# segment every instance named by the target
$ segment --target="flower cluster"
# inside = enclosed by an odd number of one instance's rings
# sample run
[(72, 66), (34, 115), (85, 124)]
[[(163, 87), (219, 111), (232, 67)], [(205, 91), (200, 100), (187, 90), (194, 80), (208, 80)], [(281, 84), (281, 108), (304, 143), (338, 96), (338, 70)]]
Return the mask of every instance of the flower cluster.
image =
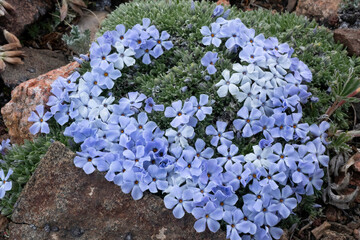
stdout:
[[(150, 56), (157, 59), (164, 51), (173, 48), (169, 35), (165, 30), (161, 34), (147, 19), (127, 31), (123, 25), (118, 25), (115, 31), (107, 32), (91, 45), (90, 57), (83, 56), (81, 61), (89, 61), (92, 69), (81, 76), (77, 71), (67, 78), (59, 78), (52, 84), (52, 94), (47, 104), (51, 112), (44, 113), (44, 107), (37, 107), (37, 114), (33, 113), (28, 120), (36, 123), (30, 129), (32, 133), (50, 131), (46, 122), (52, 115), (60, 125), (68, 124), (63, 134), (82, 146), (74, 160), (75, 165), (90, 174), (96, 170), (106, 173), (105, 178), (119, 186), (124, 193), (130, 193), (135, 200), (141, 199), (145, 191), (166, 193), (164, 200), (166, 208), (171, 209), (175, 218), (182, 218), (187, 211), (196, 218), (194, 228), (201, 233), (207, 228), (214, 233), (220, 229), (220, 220), (227, 224), (227, 239), (279, 239), (283, 231), (276, 226), (280, 220), (290, 216), (304, 194), (310, 195), (321, 188), (323, 172), (320, 166), (327, 166), (329, 159), (325, 152), (327, 123), (309, 125), (302, 122), (302, 105), (306, 103), (311, 95), (305, 83), (311, 80), (311, 72), (303, 62), (291, 57), (293, 50), (286, 44), (279, 44), (276, 38), (265, 39), (262, 34), (255, 36), (255, 30), (246, 28), (239, 19), (227, 20), (228, 10), (220, 17), (224, 10), (218, 6), (211, 17), (219, 17), (210, 27), (202, 26), (203, 44), (219, 47), (224, 39), (226, 49), (239, 55), (239, 63), (234, 63), (231, 70), (227, 69), (222, 72), (223, 79), (216, 83), (217, 93), (222, 99), (230, 93), (241, 107), (237, 110), (237, 119), (225, 121), (218, 120), (204, 129), (197, 128), (198, 124), (213, 113), (211, 93), (191, 97), (184, 101), (178, 100), (165, 107), (139, 92), (131, 92), (117, 100), (110, 91), (120, 80), (122, 68), (133, 66), (138, 58), (145, 64), (152, 62)], [(251, 137), (261, 139), (252, 152), (244, 154), (235, 143)], [(216, 73), (215, 63), (219, 58), (217, 53), (207, 52), (201, 62), (210, 74)], [(164, 112), (165, 117), (170, 119), (170, 127), (164, 131), (152, 120), (153, 111)]]

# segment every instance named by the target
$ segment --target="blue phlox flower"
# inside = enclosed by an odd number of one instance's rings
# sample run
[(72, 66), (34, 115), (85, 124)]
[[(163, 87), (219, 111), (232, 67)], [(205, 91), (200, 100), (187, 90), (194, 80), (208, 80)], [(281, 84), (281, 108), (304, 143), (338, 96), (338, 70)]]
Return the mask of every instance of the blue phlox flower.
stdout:
[(265, 43), (265, 38), (263, 34), (258, 34), (260, 35), (255, 36), (255, 31), (256, 30), (252, 29), (245, 28), (242, 36), (246, 42), (246, 45), (250, 45), (254, 46), (261, 47), (263, 48)]
[(2, 140), (2, 141), (0, 145), (0, 154), (5, 155), (5, 153), (6, 151), (11, 149), (12, 147), (10, 141), (10, 139), (6, 139)]
[(252, 193), (249, 193), (243, 196), (244, 204), (250, 211), (254, 211), (259, 212), (263, 209), (264, 202), (269, 202), (271, 198), (270, 197), (271, 188), (269, 186), (265, 187), (263, 187), (257, 182), (253, 182), (253, 183), (249, 185), (249, 188)]
[(245, 42), (241, 37), (241, 33), (244, 27), (245, 27), (243, 23), (242, 23), (240, 19), (237, 19), (233, 20), (227, 21), (227, 23), (222, 25), (220, 32), (223, 37), (227, 37), (228, 39), (225, 43), (226, 48), (230, 50), (231, 50), (238, 47), (243, 47), (245, 43)]
[(279, 171), (279, 168), (277, 164), (271, 163), (270, 165), (269, 163), (269, 167), (268, 171), (267, 176), (265, 174), (265, 178), (259, 182), (262, 187), (264, 187), (268, 185), (270, 186), (272, 190), (278, 189), (279, 187), (278, 183), (285, 185), (287, 179), (287, 175), (283, 172)]
[(76, 91), (77, 89), (77, 80), (79, 79), (80, 75), (78, 72), (75, 72), (70, 75), (70, 76), (63, 80), (65, 80), (65, 89), (70, 92), (72, 91)]
[(122, 191), (127, 194), (131, 192), (131, 196), (132, 196), (134, 200), (138, 200), (142, 198), (145, 191), (148, 190), (148, 185), (143, 181), (144, 175), (144, 173), (140, 171), (136, 172), (132, 170), (128, 170), (130, 171), (126, 171), (123, 175), (123, 183), (121, 186)]
[(265, 137), (265, 132), (270, 133), (270, 128), (271, 130), (274, 126), (275, 120), (273, 117), (268, 117), (264, 115), (262, 115), (258, 121), (254, 122), (254, 127), (256, 124), (257, 128), (256, 126), (257, 129), (260, 128), (264, 135)]
[(249, 172), (247, 175), (243, 175), (243, 167), (242, 163), (238, 162), (233, 164), (231, 163), (226, 164), (225, 167), (226, 171), (223, 174), (223, 179), (226, 183), (232, 187), (233, 191), (237, 191), (240, 187), (240, 183), (242, 183), (244, 187), (245, 183), (245, 181), (244, 180), (248, 178), (249, 174)]
[(310, 133), (314, 136), (317, 137), (319, 137), (322, 143), (326, 145), (330, 143), (326, 141), (327, 135), (326, 131), (330, 128), (330, 124), (328, 122), (324, 121), (323, 121), (319, 124), (321, 125), (312, 124), (309, 128)]
[(271, 226), (271, 227), (276, 225), (280, 220), (280, 218), (276, 216), (276, 211), (273, 210), (273, 204), (270, 203), (270, 200), (268, 200), (264, 202), (264, 203), (261, 210), (254, 216), (254, 223), (260, 226), (265, 225)]
[(273, 138), (277, 138), (281, 137), (288, 141), (292, 139), (293, 139), (293, 130), (292, 126), (287, 125), (286, 122), (286, 116), (288, 116), (284, 113), (277, 113), (272, 116), (275, 120), (275, 127), (270, 130), (271, 135)]
[(84, 141), (86, 139), (91, 136), (94, 136), (97, 130), (88, 125), (90, 125), (89, 121), (85, 120), (82, 121), (78, 123), (74, 122), (70, 125), (70, 126), (66, 128), (64, 132), (64, 136), (73, 137), (75, 142), (76, 143), (80, 143)]
[(126, 34), (126, 38), (128, 39), (128, 46), (132, 49), (136, 51), (137, 50), (144, 44), (146, 43), (150, 36), (147, 32), (143, 31), (129, 30), (128, 31)]
[(292, 63), (292, 66), (291, 64), (290, 70), (294, 72), (294, 74), (295, 78), (309, 82), (312, 80), (312, 73), (306, 64), (301, 61), (297, 58), (293, 58), (291, 59)]
[(250, 162), (254, 164), (257, 167), (263, 167), (268, 168), (268, 167), (272, 161), (272, 159), (268, 157), (273, 153), (273, 149), (271, 147), (267, 147), (263, 149), (258, 146), (259, 145), (255, 145), (254, 147), (253, 145), (253, 153), (246, 154), (244, 158), (246, 162)]
[(150, 34), (154, 29), (155, 29), (157, 28), (153, 25), (149, 25), (151, 24), (151, 20), (148, 18), (143, 18), (142, 21), (142, 25), (138, 24), (137, 24), (132, 28), (135, 30), (139, 32), (146, 32)]
[(53, 115), (54, 114), (60, 110), (61, 106), (62, 106), (66, 103), (69, 103), (70, 101), (68, 92), (60, 89), (61, 88), (56, 87), (52, 87), (51, 92), (53, 95), (50, 96), (48, 101), (46, 105), (49, 106), (51, 106), (50, 111)]
[(219, 87), (219, 89), (217, 91), (219, 97), (223, 97), (227, 96), (228, 92), (236, 98), (238, 98), (239, 93), (239, 89), (237, 85), (240, 81), (239, 74), (232, 74), (230, 77), (230, 71), (226, 69), (222, 72), (222, 76), (225, 78), (221, 80), (214, 86)]
[(110, 163), (108, 172), (106, 173), (105, 177), (109, 182), (113, 181), (115, 185), (121, 186), (123, 183), (123, 177), (124, 173), (128, 170), (130, 171), (132, 167), (129, 169), (124, 168), (123, 163), (123, 161), (119, 155), (119, 154), (116, 155), (116, 159)]
[(57, 122), (62, 126), (69, 121), (70, 117), (72, 119), (76, 118), (79, 114), (79, 112), (76, 108), (76, 101), (73, 101), (69, 104), (71, 105), (62, 105), (57, 113), (55, 113), (54, 117)]
[(227, 164), (230, 163), (245, 162), (244, 157), (245, 156), (241, 155), (236, 156), (239, 150), (237, 146), (233, 144), (231, 144), (230, 147), (229, 147), (225, 145), (221, 145), (218, 147), (217, 148), (218, 153), (219, 153), (224, 157), (217, 157), (218, 165), (222, 166)]
[(316, 171), (315, 169), (314, 174), (310, 175), (309, 180), (309, 181), (306, 185), (305, 191), (306, 189), (306, 195), (313, 195), (314, 193), (314, 188), (320, 191), (322, 186), (323, 182), (322, 178), (324, 177), (324, 171), (317, 166), (316, 167)]
[(128, 104), (130, 105), (130, 109), (133, 110), (133, 108), (137, 109), (141, 108), (143, 103), (142, 103), (146, 98), (146, 96), (144, 94), (136, 92), (129, 92), (128, 94), (128, 98), (121, 98), (119, 102), (119, 104)]
[(201, 60), (201, 64), (206, 67), (209, 74), (214, 74), (218, 71), (217, 70), (214, 66), (218, 59), (218, 53), (214, 52), (207, 52), (203, 58)]
[(258, 124), (255, 123), (261, 118), (262, 114), (259, 110), (255, 108), (251, 109), (250, 113), (249, 110), (246, 106), (244, 106), (237, 112), (237, 116), (238, 116), (242, 119), (238, 119), (234, 120), (233, 124), (236, 130), (241, 131), (242, 131), (242, 136), (245, 137), (249, 137), (254, 135), (262, 130)]
[(271, 99), (273, 96), (273, 85), (272, 85), (270, 80), (273, 78), (273, 74), (269, 72), (265, 72), (261, 71), (260, 73), (259, 71), (259, 78), (255, 80), (255, 84), (261, 89), (259, 93), (259, 99), (262, 103), (266, 101), (267, 99)]
[(206, 225), (208, 226), (209, 230), (213, 232), (217, 232), (219, 230), (220, 226), (219, 222), (217, 222), (223, 218), (223, 212), (221, 208), (216, 208), (216, 207), (213, 202), (209, 201), (204, 207), (197, 207), (192, 210), (193, 215), (197, 220), (194, 225), (194, 227), (197, 232), (201, 232), (205, 231)]
[(237, 64), (233, 64), (233, 70), (237, 72), (240, 80), (241, 82), (241, 86), (249, 82), (251, 86), (252, 80), (256, 81), (259, 77), (259, 69), (261, 69), (257, 67), (253, 64), (247, 65), (247, 66), (236, 63)]
[(123, 69), (125, 65), (128, 67), (134, 65), (136, 61), (135, 60), (132, 56), (136, 55), (135, 54), (134, 50), (130, 49), (132, 48), (126, 48), (125, 50), (125, 46), (122, 43), (118, 42), (115, 45), (118, 55), (118, 58), (116, 62), (114, 62), (114, 67), (121, 70), (122, 69)]
[(138, 113), (137, 120), (134, 118), (132, 118), (132, 124), (136, 127), (139, 132), (142, 132), (146, 130), (151, 132), (157, 127), (156, 123), (152, 121), (148, 121), (148, 117), (146, 113), (144, 112)]
[(9, 181), (9, 177), (13, 174), (13, 170), (11, 169), (9, 169), (5, 177), (5, 174), (3, 170), (4, 169), (0, 169), (0, 181), (1, 179), (0, 186), (0, 199), (4, 198), (6, 192), (12, 189), (12, 181)]
[(143, 168), (143, 163), (147, 161), (151, 161), (150, 156), (145, 154), (145, 147), (141, 145), (138, 145), (134, 148), (136, 149), (131, 150), (127, 149), (123, 151), (124, 160), (126, 161), (130, 161), (129, 165), (131, 165), (135, 166), (139, 168)]
[(85, 149), (84, 150), (83, 148), (81, 152), (77, 152), (77, 156), (74, 159), (74, 163), (76, 167), (81, 168), (83, 169), (86, 174), (90, 174), (94, 172), (95, 170), (95, 166), (105, 164), (105, 160), (101, 157), (105, 154), (101, 151), (97, 151), (95, 148), (89, 147)]
[(152, 33), (151, 35), (156, 44), (153, 50), (154, 57), (157, 58), (161, 55), (163, 54), (163, 46), (166, 50), (170, 50), (173, 46), (173, 43), (169, 40), (170, 36), (166, 31), (162, 31), (160, 36), (159, 32), (156, 28)]
[(200, 120), (198, 121), (202, 121), (204, 120), (206, 115), (208, 115), (212, 114), (212, 107), (208, 107), (204, 105), (207, 105), (209, 102), (209, 96), (204, 94), (201, 94), (200, 96), (199, 103), (195, 96), (190, 97), (190, 100), (189, 100), (193, 105), (196, 117)]
[(203, 161), (203, 160), (207, 160), (211, 158), (213, 156), (214, 152), (214, 150), (213, 149), (209, 147), (205, 148), (206, 144), (205, 143), (202, 139), (197, 139), (195, 143), (196, 156), (194, 157), (198, 158)]
[(272, 146), (273, 152), (273, 153), (267, 158), (278, 165), (279, 171), (286, 171), (288, 167), (293, 166), (294, 166), (295, 163), (300, 161), (299, 154), (291, 144), (287, 144), (283, 147), (281, 143), (277, 143)]
[(222, 36), (220, 32), (221, 27), (220, 24), (216, 23), (212, 23), (211, 26), (211, 31), (208, 26), (203, 26), (200, 30), (201, 34), (204, 36), (202, 40), (202, 42), (204, 45), (208, 45), (212, 44), (217, 47), (219, 47), (221, 43), (221, 40)]
[(166, 131), (165, 135), (167, 136), (170, 143), (173, 143), (172, 147), (179, 146), (180, 146), (183, 148), (187, 147), (189, 145), (187, 139), (190, 139), (194, 137), (194, 131), (193, 127), (186, 125), (182, 125), (184, 126), (179, 126), (177, 131), (170, 129), (166, 130)]
[(273, 238), (276, 239), (280, 239), (283, 234), (283, 230), (282, 229), (277, 227), (265, 226), (265, 228), (263, 232), (265, 233), (265, 236), (261, 239), (265, 239), (266, 237), (270, 240)]
[(107, 122), (108, 118), (109, 120), (111, 109), (112, 111), (112, 104), (115, 99), (113, 96), (108, 97), (110, 98), (104, 98), (101, 104), (95, 104), (91, 102), (89, 102), (89, 107), (91, 107), (92, 108), (89, 114), (90, 117), (95, 118), (100, 117), (103, 122)]
[(287, 114), (286, 119), (285, 121), (288, 126), (292, 126), (293, 130), (297, 136), (303, 139), (306, 138), (307, 135), (309, 131), (309, 125), (306, 123), (299, 123), (302, 117), (302, 113), (294, 113), (290, 115), (288, 115)]
[(238, 234), (245, 233), (255, 234), (255, 233), (257, 229), (256, 225), (250, 221), (247, 220), (243, 213), (240, 209), (237, 209), (233, 211), (225, 211), (223, 216), (223, 220), (228, 224), (227, 227), (227, 238), (230, 238), (230, 240), (241, 240), (241, 238)]
[(95, 75), (90, 72), (86, 72), (82, 77), (82, 79), (80, 79), (79, 88), (79, 92), (83, 92), (82, 91), (83, 86), (85, 86), (88, 88), (89, 88), (91, 95), (97, 97), (102, 93), (103, 86), (100, 86), (99, 81), (99, 77), (96, 73)]
[(292, 170), (291, 179), (294, 183), (306, 185), (309, 181), (309, 175), (311, 175), (314, 173), (315, 169), (315, 168), (314, 164), (307, 162), (301, 162), (301, 160), (298, 164), (294, 164), (289, 168)]
[(117, 25), (115, 29), (116, 29), (115, 33), (113, 35), (116, 41), (115, 46), (117, 42), (118, 42), (124, 45), (127, 45), (127, 40), (125, 36), (126, 36), (126, 27), (122, 24), (118, 24), (120, 25)]
[(243, 102), (244, 100), (244, 106), (248, 108), (249, 109), (255, 108), (261, 106), (261, 103), (257, 97), (261, 91), (261, 88), (256, 84), (252, 84), (251, 86), (250, 82), (248, 82), (241, 86), (240, 85), (240, 90), (238, 94), (237, 95), (237, 99), (239, 102)]
[(224, 7), (221, 5), (217, 5), (215, 8), (211, 17), (217, 17), (221, 15), (224, 11)]
[(200, 176), (199, 181), (204, 184), (206, 184), (210, 181), (212, 181), (218, 184), (219, 183), (221, 182), (221, 177), (222, 167), (217, 164), (217, 160), (215, 159), (210, 159), (202, 162), (202, 172)]
[(193, 150), (188, 149), (183, 151), (183, 154), (181, 159), (180, 157), (176, 163), (177, 168), (176, 168), (182, 178), (195, 178), (199, 177), (202, 172), (202, 162), (199, 158), (195, 158), (195, 151)]
[(239, 54), (239, 58), (243, 61), (263, 67), (266, 65), (266, 57), (265, 57), (263, 49), (260, 47), (253, 46), (251, 45), (247, 45), (241, 50)]
[(193, 111), (193, 106), (191, 102), (185, 102), (184, 105), (183, 105), (181, 100), (177, 100), (179, 101), (173, 102), (171, 107), (166, 107), (165, 112), (165, 117), (174, 117), (174, 118), (171, 123), (170, 123), (172, 127), (177, 127), (181, 125), (182, 124), (187, 124)]
[(149, 40), (145, 42), (147, 43), (142, 44), (139, 49), (135, 50), (135, 58), (138, 58), (142, 57), (142, 62), (147, 65), (151, 63), (150, 55), (152, 55), (154, 57), (158, 57), (158, 55), (153, 52), (155, 51), (152, 50), (156, 44), (156, 42), (152, 40)]
[(314, 148), (309, 148), (309, 152), (315, 154), (317, 160), (321, 165), (325, 167), (328, 166), (329, 160), (329, 156), (327, 155), (325, 155), (326, 147), (323, 145), (321, 140), (319, 139), (321, 138), (317, 138), (311, 142), (307, 143), (307, 145), (313, 144), (314, 145), (316, 150), (315, 153), (312, 149)]
[(31, 114), (27, 121), (34, 122), (34, 123), (29, 129), (30, 132), (34, 135), (39, 132), (47, 134), (51, 131), (50, 130), (48, 124), (45, 122), (48, 121), (53, 115), (49, 112), (44, 113), (44, 107), (43, 105), (40, 105), (36, 106), (36, 114), (35, 112), (31, 112)]
[[(232, 191), (232, 187), (231, 186), (226, 188), (230, 190), (230, 192), (229, 196), (225, 195), (222, 191), (218, 190), (216, 192), (213, 188), (214, 195), (214, 199), (213, 201), (218, 208), (222, 208), (224, 212), (225, 211), (233, 211), (236, 209), (235, 204), (236, 204), (238, 200), (238, 196)], [(220, 186), (223, 188), (224, 188), (224, 186)]]
[(105, 87), (108, 89), (112, 89), (114, 85), (114, 80), (117, 80), (120, 76), (121, 78), (121, 73), (119, 70), (115, 70), (114, 67), (113, 63), (107, 64), (109, 63), (101, 63), (99, 67), (95, 67), (92, 71), (93, 74), (97, 74), (98, 76), (98, 84), (103, 87), (107, 86)]
[(270, 211), (278, 211), (282, 218), (286, 218), (290, 215), (292, 211), (297, 205), (297, 201), (295, 198), (291, 197), (294, 193), (290, 186), (286, 185), (285, 187), (281, 189), (281, 193), (279, 188), (271, 192), (271, 195), (274, 197), (272, 201), (275, 204), (270, 207), (269, 208)]
[[(106, 63), (108, 62), (107, 58), (109, 55), (111, 51), (111, 45), (109, 44), (99, 44), (95, 42), (94, 41), (91, 45), (90, 50), (90, 64), (92, 68), (100, 66), (101, 63)], [(113, 58), (112, 57), (116, 55), (113, 55), (109, 60)]]
[(222, 17), (223, 19), (227, 19), (229, 16), (231, 12), (231, 9), (227, 9), (224, 13)]
[(166, 180), (167, 172), (166, 170), (155, 165), (150, 165), (147, 170), (147, 174), (148, 173), (144, 178), (144, 182), (149, 185), (149, 191), (152, 193), (157, 193), (159, 189), (160, 190), (164, 190), (168, 187), (168, 183)]
[(232, 131), (225, 132), (225, 131), (227, 124), (226, 122), (218, 121), (216, 123), (217, 130), (211, 125), (207, 126), (205, 131), (207, 135), (212, 136), (211, 143), (214, 146), (218, 146), (219, 142), (224, 145), (230, 146), (232, 142), (231, 141), (234, 137), (234, 132)]
[(193, 209), (192, 205), (192, 201), (193, 195), (192, 190), (182, 187), (174, 186), (168, 195), (167, 194), (164, 198), (165, 207), (168, 209), (173, 209), (173, 215), (178, 219), (182, 218), (185, 214), (185, 211), (189, 213), (191, 213)]
[(164, 105), (157, 105), (151, 97), (150, 97), (146, 99), (145, 104), (145, 111), (149, 113), (153, 112), (152, 111), (152, 110), (157, 111), (164, 111)]
[(287, 43), (279, 44), (278, 39), (274, 37), (271, 37), (265, 40), (265, 47), (269, 53), (269, 54), (279, 57), (290, 52), (290, 48), (288, 44)]
[(272, 138), (270, 133), (266, 131), (263, 131), (263, 134), (265, 138), (264, 138), (259, 141), (259, 145), (261, 148), (270, 147), (271, 147), (271, 146), (274, 141), (274, 139)]

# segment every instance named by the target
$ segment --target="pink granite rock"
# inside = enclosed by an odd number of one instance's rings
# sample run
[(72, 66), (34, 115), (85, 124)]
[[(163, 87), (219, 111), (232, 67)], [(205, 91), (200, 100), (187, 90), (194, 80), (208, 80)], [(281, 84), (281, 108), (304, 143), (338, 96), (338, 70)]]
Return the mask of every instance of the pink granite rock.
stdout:
[(29, 131), (29, 127), (33, 124), (27, 120), (30, 115), (31, 111), (34, 111), (37, 105), (46, 103), (50, 95), (51, 85), (59, 76), (66, 77), (71, 73), (80, 65), (76, 62), (74, 62), (55, 70), (53, 70), (36, 78), (27, 81), (22, 83), (13, 90), (11, 94), (12, 97), (10, 102), (5, 105), (1, 110), (5, 125), (7, 126), (9, 135), (12, 143), (20, 144), (24, 142), (25, 139), (32, 139), (32, 135)]

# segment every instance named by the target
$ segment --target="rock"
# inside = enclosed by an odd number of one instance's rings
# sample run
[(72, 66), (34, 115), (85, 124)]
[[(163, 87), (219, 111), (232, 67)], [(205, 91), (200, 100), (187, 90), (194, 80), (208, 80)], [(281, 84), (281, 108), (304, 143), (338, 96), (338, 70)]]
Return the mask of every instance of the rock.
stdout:
[(59, 76), (66, 77), (73, 72), (75, 68), (80, 66), (76, 61), (58, 69), (54, 70), (35, 78), (22, 83), (15, 88), (11, 93), (12, 97), (10, 101), (0, 110), (5, 124), (9, 131), (8, 133), (12, 143), (20, 144), (24, 143), (24, 139), (32, 139), (33, 135), (29, 131), (29, 127), (33, 124), (27, 120), (31, 111), (34, 111), (37, 105), (46, 103), (50, 95), (51, 85)]
[(296, 14), (299, 15), (303, 15), (308, 17), (312, 19), (316, 19), (318, 21), (322, 21), (330, 16), (334, 14), (337, 14), (340, 4), (343, 0), (299, 0), (296, 9)]
[(195, 220), (189, 213), (181, 219), (174, 218), (172, 211), (165, 208), (163, 201), (160, 197), (146, 192), (143, 198), (137, 201), (133, 200), (130, 194), (124, 194), (118, 186), (106, 180), (103, 173), (97, 172), (87, 176), (81, 168), (76, 168), (73, 162), (75, 154), (59, 142), (55, 142), (49, 149), (22, 192), (15, 206), (12, 216), (12, 222), (9, 227), (11, 239), (20, 239), (24, 240), (31, 239), (62, 239), (66, 240), (77, 239), (114, 239), (155, 240), (159, 239), (194, 240), (212, 240), (225, 239), (225, 233), (221, 231), (214, 233), (207, 232), (197, 234), (193, 227)]
[(347, 224), (348, 229), (349, 228), (353, 230), (356, 229), (358, 229), (360, 226), (360, 222), (354, 221), (353, 221)]
[(6, 86), (14, 88), (21, 83), (41, 75), (59, 67), (65, 65), (69, 62), (66, 56), (62, 53), (57, 51), (53, 51), (45, 49), (34, 49), (25, 47), (21, 50), (25, 52), (24, 65), (15, 65), (7, 64), (5, 71), (1, 75)]
[(339, 42), (346, 46), (350, 56), (351, 55), (360, 56), (360, 29), (336, 29), (334, 32), (334, 37), (335, 41)]
[[(17, 36), (20, 36), (25, 30), (27, 25), (31, 24), (37, 21), (39, 18), (55, 8), (56, 0), (7, 0), (7, 2), (11, 4), (15, 9), (15, 11), (0, 18), (0, 30), (6, 29)], [(4, 43), (4, 39), (1, 35), (0, 43)]]
[(109, 13), (106, 11), (95, 11), (93, 12), (84, 14), (80, 19), (78, 25), (80, 31), (83, 32), (88, 29), (89, 31), (90, 29), (90, 37), (91, 41), (94, 41), (95, 39), (95, 35), (98, 31), (100, 27), (101, 22), (104, 20)]

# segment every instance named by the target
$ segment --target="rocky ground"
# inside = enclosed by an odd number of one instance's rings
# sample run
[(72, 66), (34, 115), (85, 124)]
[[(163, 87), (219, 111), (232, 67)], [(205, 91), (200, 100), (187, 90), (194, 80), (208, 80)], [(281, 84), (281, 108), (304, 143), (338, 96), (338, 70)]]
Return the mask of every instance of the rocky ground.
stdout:
[[(16, 12), (12, 12), (0, 18), (0, 30), (5, 29), (15, 34), (20, 39), (24, 47), (25, 56), (23, 65), (8, 65), (5, 71), (0, 74), (0, 109), (11, 100), (11, 91), (21, 83), (27, 89), (32, 89), (28, 86), (31, 81), (23, 83), (30, 79), (40, 85), (39, 79), (44, 79), (50, 76), (58, 76), (59, 72), (48, 72), (66, 65), (66, 67), (61, 69), (62, 73), (67, 72), (77, 66), (73, 65), (67, 65), (72, 59), (74, 52), (66, 46), (62, 40), (62, 36), (70, 31), (68, 23), (54, 24), (55, 15), (59, 13), (58, 0), (33, 0), (33, 4), (19, 0), (6, 0), (15, 6), (22, 6), (16, 8)], [(334, 39), (346, 45), (350, 55), (360, 56), (360, 6), (354, 5), (360, 1), (324, 0), (233, 0), (219, 0), (224, 4), (231, 4), (245, 11), (250, 11), (260, 8), (264, 8), (279, 12), (294, 12), (308, 17), (327, 27), (334, 32)], [(288, 228), (282, 239), (318, 239), (329, 240), (334, 239), (343, 240), (360, 239), (360, 195), (349, 209), (340, 209), (330, 205), (324, 205), (322, 212), (315, 218), (311, 216), (302, 216), (302, 222)], [(99, 20), (103, 19), (111, 9), (125, 1), (121, 0), (98, 0), (89, 2), (89, 9), (97, 15), (84, 13), (82, 17), (76, 16), (76, 12), (69, 12), (68, 20), (71, 20), (71, 24), (79, 24), (81, 30), (90, 29), (93, 37), (99, 25)], [(73, 229), (64, 222), (60, 229), (49, 223), (49, 229), (33, 230), (34, 236), (47, 236), (51, 235), (77, 237), (73, 235), (85, 236), (82, 228), (78, 227)], [(350, 192), (360, 185), (360, 164), (355, 165), (350, 169), (352, 176), (347, 187), (344, 191)], [(23, 228), (28, 228), (32, 225), (22, 223), (22, 227), (13, 222), (9, 227), (18, 234), (22, 234)], [(0, 113), (0, 140), (7, 136), (8, 130)], [(6, 218), (0, 218), (0, 230), (4, 231), (8, 225)], [(126, 231), (126, 227), (123, 227), (124, 235), (122, 239), (131, 239), (131, 231)], [(19, 97), (27, 95), (22, 91), (12, 93)], [(18, 222), (26, 222), (17, 211)], [(360, 116), (360, 107), (355, 106), (356, 116)], [(0, 45), (5, 43), (4, 37), (0, 34)], [(36, 99), (41, 100), (41, 93), (37, 93)], [(26, 203), (20, 210), (27, 211)], [(29, 194), (29, 198), (35, 201), (33, 195)], [(140, 234), (139, 230), (134, 230), (136, 234)], [(33, 90), (39, 85), (32, 85)], [(73, 211), (84, 211), (80, 208)], [(69, 206), (77, 204), (69, 202)], [(18, 114), (4, 111), (8, 114)], [(336, 181), (341, 182), (341, 176)], [(129, 205), (135, 201), (128, 201)], [(55, 207), (43, 205), (43, 207)], [(161, 237), (161, 231), (157, 233)]]

